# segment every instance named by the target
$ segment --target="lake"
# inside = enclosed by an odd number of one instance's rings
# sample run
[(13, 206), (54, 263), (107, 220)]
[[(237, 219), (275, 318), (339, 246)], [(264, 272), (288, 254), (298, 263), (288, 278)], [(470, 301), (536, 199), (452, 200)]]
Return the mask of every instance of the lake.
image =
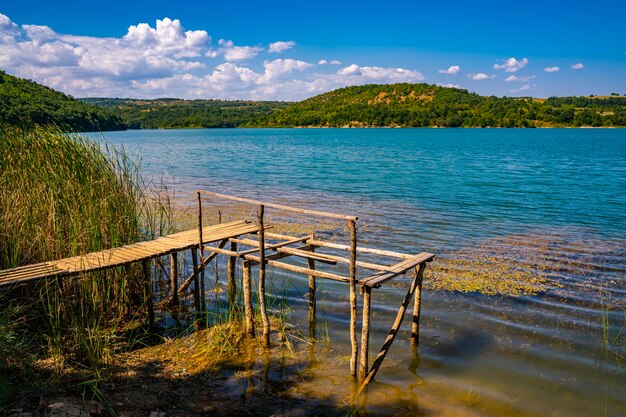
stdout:
[[(539, 294), (517, 296), (425, 290), (422, 312), (422, 329), (418, 362), (408, 346), (408, 320), (372, 386), (372, 398), (389, 398), (374, 403), (368, 411), (386, 414), (565, 416), (623, 416), (626, 409), (626, 348), (626, 129), (203, 129), (111, 132), (103, 134), (110, 143), (123, 146), (131, 155), (141, 155), (143, 174), (148, 179), (164, 178), (178, 199), (193, 202), (195, 188), (359, 216), (359, 238), (365, 245), (413, 253), (429, 250), (443, 260), (465, 259), (492, 260), (543, 277), (543, 287)], [(348, 372), (344, 356), (349, 353), (345, 288), (332, 283), (323, 285), (324, 316), (332, 346), (326, 363), (340, 366), (317, 364), (315, 389), (326, 392), (342, 385)], [(372, 351), (375, 355), (390, 326), (405, 289), (397, 284), (374, 292)], [(306, 278), (295, 278), (282, 294), (294, 304), (294, 320), (306, 316), (302, 294)]]

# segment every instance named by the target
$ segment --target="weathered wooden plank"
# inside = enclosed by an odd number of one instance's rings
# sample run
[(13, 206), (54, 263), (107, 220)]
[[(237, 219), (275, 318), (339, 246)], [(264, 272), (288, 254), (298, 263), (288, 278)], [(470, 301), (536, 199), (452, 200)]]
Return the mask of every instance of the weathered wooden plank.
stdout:
[(385, 282), (393, 278), (398, 275), (405, 273), (408, 270), (422, 263), (432, 261), (434, 254), (423, 252), (418, 254), (395, 265), (391, 266), (387, 272), (380, 272), (371, 276), (360, 279), (359, 284), (377, 288), (381, 286)]

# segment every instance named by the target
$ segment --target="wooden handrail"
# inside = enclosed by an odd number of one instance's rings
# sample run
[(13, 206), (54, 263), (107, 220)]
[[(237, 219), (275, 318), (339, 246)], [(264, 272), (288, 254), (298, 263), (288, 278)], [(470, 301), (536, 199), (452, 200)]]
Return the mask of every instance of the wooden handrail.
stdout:
[(346, 215), (327, 212), (304, 209), (273, 203), (264, 202), (252, 199), (238, 197), (202, 190), (196, 190), (196, 192), (215, 197), (236, 201), (256, 205), (260, 205), (277, 209), (294, 212), (302, 214), (306, 214), (318, 216), (343, 220), (350, 220), (354, 221), (359, 220), (357, 216)]

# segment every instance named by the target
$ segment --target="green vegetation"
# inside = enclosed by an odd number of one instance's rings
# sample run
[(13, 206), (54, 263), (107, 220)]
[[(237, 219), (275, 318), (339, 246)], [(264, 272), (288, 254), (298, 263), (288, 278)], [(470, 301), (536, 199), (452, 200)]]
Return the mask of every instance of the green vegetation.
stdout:
[(194, 128), (227, 128), (238, 127), (270, 114), (275, 110), (284, 108), (292, 103), (271, 101), (248, 101), (236, 100), (232, 101), (218, 100), (196, 100), (162, 99), (147, 100), (110, 98), (85, 98), (80, 101), (113, 110), (123, 119), (130, 129)]
[(255, 127), (319, 126), (324, 127), (433, 127), (554, 127), (577, 126), (626, 126), (626, 97), (569, 97), (541, 100), (530, 98), (486, 97), (461, 89), (440, 87), (426, 84), (397, 84), (393, 85), (369, 85), (343, 88), (308, 99), (285, 108), (275, 110), (272, 114), (258, 119), (247, 125)]
[[(58, 128), (39, 127), (26, 130), (14, 127), (0, 128), (0, 242), (0, 269), (67, 257), (130, 243), (165, 232), (169, 219), (167, 202), (160, 204), (143, 184), (137, 166), (124, 153), (112, 148), (104, 148), (79, 136), (63, 134)], [(101, 369), (124, 344), (136, 314), (142, 314), (143, 287), (140, 266), (133, 266), (0, 291), (0, 385), (10, 389), (0, 391), (0, 409), (11, 399), (13, 387), (45, 382), (44, 374), (53, 376), (71, 369), (87, 372), (90, 378), (97, 378)], [(36, 369), (38, 378), (28, 377)]]
[(119, 116), (104, 108), (83, 103), (64, 94), (29, 80), (20, 79), (0, 71), (0, 125), (9, 125), (29, 128), (34, 125), (46, 126), (54, 125), (65, 131), (92, 131), (125, 130), (126, 126)]

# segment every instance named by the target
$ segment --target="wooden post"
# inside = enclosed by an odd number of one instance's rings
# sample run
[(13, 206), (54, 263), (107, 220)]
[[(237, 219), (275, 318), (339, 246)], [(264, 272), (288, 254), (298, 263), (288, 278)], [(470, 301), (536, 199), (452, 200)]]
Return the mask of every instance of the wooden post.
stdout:
[(171, 302), (173, 307), (177, 307), (179, 302), (178, 295), (178, 252), (172, 252), (170, 260), (170, 287), (172, 295)]
[[(235, 271), (236, 257), (230, 256), (227, 262), (227, 296), (229, 307), (232, 312), (236, 312), (236, 290)], [(237, 242), (231, 242), (230, 249), (231, 251), (236, 252), (237, 250)]]
[(361, 391), (372, 381), (379, 369), (395, 338), (397, 334), (408, 305), (413, 296), (425, 268), (425, 263), (422, 263), (419, 268), (418, 272), (412, 283), (398, 312), (396, 318), (388, 335), (368, 374), (360, 387), (359, 392)]
[(144, 295), (148, 311), (148, 325), (151, 330), (155, 327), (155, 319), (153, 302), (152, 283), (150, 271), (149, 260), (145, 258), (142, 262), (143, 271), (144, 279)]
[[(311, 340), (315, 340), (316, 336), (316, 277), (313, 275), (308, 275), (308, 293), (309, 315), (309, 336)], [(309, 269), (315, 270), (315, 261), (311, 258), (307, 259)], [(311, 239), (313, 239), (315, 235), (311, 234)], [(311, 252), (314, 252), (314, 248), (311, 248)]]
[[(204, 254), (203, 231), (202, 208), (201, 198), (201, 194), (198, 190), (197, 194), (198, 206), (198, 219), (199, 241), (200, 262), (204, 264)], [(200, 307), (202, 312), (206, 312), (206, 306), (205, 283), (205, 268), (201, 268), (200, 285), (200, 293), (201, 303)]]
[(259, 246), (259, 256), (260, 260), (259, 267), (259, 303), (261, 314), (263, 329), (263, 333), (262, 342), (265, 347), (269, 347), (270, 343), (270, 339), (269, 335), (270, 331), (270, 325), (266, 310), (265, 299), (265, 249), (264, 213), (264, 206), (259, 204), (258, 208), (257, 219), (259, 228), (258, 232)]
[(356, 228), (356, 220), (347, 220), (350, 236), (350, 269), (349, 267), (350, 283), (350, 326), (351, 354), (350, 361), (350, 372), (351, 376), (356, 377), (356, 367), (358, 354), (357, 327), (357, 306), (356, 283), (356, 256), (357, 252), (356, 247), (357, 243)]
[(421, 312), (421, 295), (423, 276), (420, 272), (416, 266), (415, 270), (415, 274), (419, 276), (417, 286), (415, 293), (413, 314), (412, 319), (411, 345), (416, 347), (419, 343), (419, 324)]
[(197, 250), (194, 246), (191, 250), (192, 259), (193, 267), (193, 276), (194, 288), (193, 292), (194, 298), (194, 307), (196, 311), (196, 315), (200, 310), (200, 302), (199, 279), (199, 268), (197, 254)]
[(243, 284), (244, 306), (246, 325), (247, 332), (250, 337), (255, 337), (254, 320), (254, 314), (252, 302), (251, 285), (251, 272), (250, 261), (245, 261), (242, 263), (243, 277)]
[(362, 330), (360, 360), (359, 381), (364, 381), (368, 371), (370, 326), (371, 306), (371, 287), (367, 286), (363, 286), (363, 305)]

